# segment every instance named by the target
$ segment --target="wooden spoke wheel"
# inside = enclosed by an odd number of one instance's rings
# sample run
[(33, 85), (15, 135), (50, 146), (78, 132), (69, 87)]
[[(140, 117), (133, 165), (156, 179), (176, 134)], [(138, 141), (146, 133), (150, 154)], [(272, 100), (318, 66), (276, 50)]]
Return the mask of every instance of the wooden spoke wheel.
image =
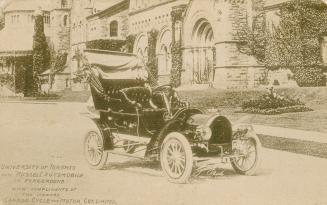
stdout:
[(188, 181), (192, 171), (193, 163), (193, 157), (191, 147), (188, 141), (185, 136), (176, 132), (174, 132), (167, 135), (162, 144), (161, 149), (160, 156), (161, 166), (164, 172), (170, 181), (177, 183), (185, 183)]
[(92, 130), (87, 133), (85, 137), (84, 144), (84, 154), (87, 161), (90, 166), (91, 167), (95, 169), (102, 169), (105, 165), (107, 160), (108, 154), (104, 149), (104, 141), (102, 136), (98, 131)]
[(231, 160), (232, 168), (233, 166), (234, 170), (240, 174), (247, 175), (251, 175), (255, 174), (260, 163), (260, 156), (261, 144), (258, 138), (256, 137), (249, 137), (249, 138), (242, 140), (241, 141), (240, 149), (238, 151), (242, 156), (238, 158), (235, 158)]

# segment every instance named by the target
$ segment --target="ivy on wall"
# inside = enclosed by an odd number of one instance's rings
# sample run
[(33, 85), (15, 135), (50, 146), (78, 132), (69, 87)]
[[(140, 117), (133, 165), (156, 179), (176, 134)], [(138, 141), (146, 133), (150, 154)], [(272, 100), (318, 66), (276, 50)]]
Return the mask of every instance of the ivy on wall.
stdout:
[[(327, 36), (327, 6), (322, 2), (310, 0), (293, 0), (283, 4), (280, 8), (279, 16), (280, 20), (279, 25), (272, 25), (272, 28), (267, 28), (265, 24), (260, 25), (256, 24), (242, 30), (241, 38), (246, 43), (246, 47), (240, 46), (239, 51), (245, 51), (254, 56), (270, 70), (289, 68), (294, 74), (294, 78), (299, 86), (321, 86), (326, 85), (326, 80), (323, 72), (324, 66), (322, 56), (321, 41), (324, 36)], [(255, 18), (262, 19), (262, 12), (258, 12)]]
[(95, 49), (112, 51), (121, 52), (131, 53), (133, 52), (133, 48), (136, 36), (134, 35), (130, 35), (126, 37), (126, 40), (108, 39), (101, 39), (89, 41), (86, 44), (86, 48), (89, 49)]
[(252, 8), (255, 14), (252, 18), (251, 25), (249, 22), (243, 23), (238, 22), (239, 29), (237, 33), (237, 39), (239, 42), (237, 45), (240, 52), (249, 55), (253, 56), (261, 63), (265, 64), (265, 53), (267, 41), (266, 34), (266, 23), (264, 5), (264, 1), (252, 0), (253, 5)]
[(0, 29), (1, 31), (4, 27), (4, 19), (0, 17)]
[(5, 22), (3, 11), (3, 8), (0, 7), (0, 30), (2, 30), (4, 28)]
[(115, 51), (119, 52), (122, 51), (124, 46), (125, 46), (126, 42), (125, 40), (107, 39), (98, 39), (100, 40), (96, 40), (88, 41), (86, 44), (86, 48), (89, 49), (95, 49), (104, 50)]
[(322, 37), (327, 36), (327, 6), (322, 2), (303, 0), (294, 0), (286, 3), (280, 10), (280, 25), (274, 28), (274, 32), (272, 34), (268, 34), (271, 39), (268, 43), (268, 47), (266, 57), (266, 64), (273, 67), (277, 65), (283, 67), (290, 68), (294, 74), (294, 77), (299, 86), (319, 86), (326, 85), (326, 80), (322, 70), (323, 66), (322, 51), (321, 47), (322, 45)]
[(15, 73), (15, 83), (16, 93), (24, 93), (24, 96), (28, 96), (29, 87), (28, 84), (27, 84), (30, 79), (30, 75), (32, 74), (33, 68), (33, 56), (31, 55), (27, 56), (24, 56), (16, 58), (15, 59), (16, 66)]
[(36, 16), (35, 21), (34, 29), (33, 44), (33, 66), (32, 70), (27, 69), (29, 73), (28, 73), (26, 77), (26, 96), (30, 97), (31, 96), (35, 96), (39, 95), (41, 82), (40, 83), (39, 75), (50, 67), (50, 52), (48, 44), (46, 40), (45, 34), (44, 31), (44, 20), (43, 15), (40, 14)]
[(32, 74), (32, 70), (33, 58), (30, 54), (25, 56), (13, 57), (7, 57), (3, 58), (7, 65), (12, 64), (14, 64), (15, 68), (15, 72), (13, 76), (10, 72), (10, 74), (4, 74), (0, 75), (0, 85), (4, 85), (10, 88), (16, 92), (17, 93), (24, 93), (25, 97), (26, 96), (27, 90), (26, 85), (26, 81), (28, 81), (27, 76), (29, 76), (29, 74)]
[(177, 87), (181, 85), (181, 80), (182, 62), (182, 53), (181, 42), (174, 42), (172, 45), (172, 51), (171, 49), (172, 57), (172, 62), (171, 79), (171, 83), (173, 87)]
[(127, 52), (129, 53), (133, 53), (133, 49), (136, 37), (136, 35), (128, 35), (126, 38), (126, 44), (125, 44)]
[(59, 53), (54, 56), (54, 59), (50, 74), (50, 87), (52, 87), (55, 80), (56, 73), (57, 74), (63, 72), (65, 68), (67, 61), (68, 53), (64, 52), (65, 53)]
[(148, 57), (147, 66), (149, 74), (149, 83), (154, 86), (155, 85), (157, 85), (158, 77), (158, 65), (156, 53), (156, 47), (158, 35), (158, 31), (154, 29), (148, 32)]
[[(172, 57), (172, 62), (171, 79), (170, 79), (172, 86), (177, 87), (181, 85), (181, 75), (183, 63), (182, 60), (182, 40), (181, 31), (177, 30), (176, 26), (177, 22), (181, 23), (183, 19), (183, 14), (185, 10), (185, 7), (177, 7), (172, 10), (171, 14), (172, 24), (172, 51), (171, 49)], [(176, 39), (176, 33), (177, 32), (181, 32), (177, 34), (178, 36), (179, 34), (179, 39)]]

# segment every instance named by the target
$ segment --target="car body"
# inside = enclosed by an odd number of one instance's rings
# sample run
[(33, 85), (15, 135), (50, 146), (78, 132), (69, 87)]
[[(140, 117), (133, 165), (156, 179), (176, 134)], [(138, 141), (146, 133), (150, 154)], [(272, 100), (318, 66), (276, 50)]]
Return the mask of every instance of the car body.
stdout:
[[(260, 161), (259, 152), (261, 147), (260, 142), (250, 125), (241, 129), (233, 130), (231, 122), (226, 117), (216, 113), (207, 113), (197, 108), (190, 106), (188, 102), (182, 101), (175, 90), (171, 85), (165, 85), (152, 87), (148, 85), (146, 78), (139, 75), (129, 75), (139, 69), (146, 69), (140, 63), (130, 62), (119, 66), (110, 67), (97, 64), (91, 65), (89, 71), (90, 86), (95, 109), (100, 114), (92, 119), (97, 126), (97, 130), (90, 130), (86, 135), (84, 143), (85, 156), (90, 166), (97, 169), (105, 167), (109, 153), (131, 157), (148, 159), (160, 161), (162, 169), (170, 181), (178, 183), (183, 183), (187, 182), (199, 163), (215, 160), (215, 163), (229, 161), (237, 172), (243, 174), (254, 174), (258, 167)], [(130, 73), (126, 75), (116, 75), (117, 70)], [(145, 149), (145, 155), (141, 157), (135, 154)], [(135, 61), (133, 56), (131, 61)]]

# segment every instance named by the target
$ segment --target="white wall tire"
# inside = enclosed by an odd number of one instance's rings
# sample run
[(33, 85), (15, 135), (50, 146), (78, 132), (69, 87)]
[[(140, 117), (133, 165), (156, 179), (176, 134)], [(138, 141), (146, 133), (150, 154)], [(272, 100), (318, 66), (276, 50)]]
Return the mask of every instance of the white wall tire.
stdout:
[(193, 166), (193, 156), (190, 143), (188, 141), (185, 136), (181, 134), (176, 132), (172, 132), (166, 136), (161, 146), (160, 155), (160, 161), (162, 169), (165, 174), (171, 182), (176, 183), (187, 183), (191, 175)]
[(84, 154), (85, 158), (89, 165), (92, 169), (99, 169), (97, 170), (103, 169), (106, 164), (108, 156), (108, 151), (107, 153), (104, 149), (104, 140), (101, 134), (98, 130), (90, 130), (86, 135), (84, 139)]
[(244, 140), (244, 144), (245, 142), (247, 147), (248, 145), (248, 150), (244, 157), (234, 158), (231, 160), (231, 164), (235, 171), (240, 174), (245, 175), (255, 175), (260, 165), (261, 161), (261, 151), (262, 147), (260, 141), (256, 135), (255, 133), (248, 133), (248, 139)]

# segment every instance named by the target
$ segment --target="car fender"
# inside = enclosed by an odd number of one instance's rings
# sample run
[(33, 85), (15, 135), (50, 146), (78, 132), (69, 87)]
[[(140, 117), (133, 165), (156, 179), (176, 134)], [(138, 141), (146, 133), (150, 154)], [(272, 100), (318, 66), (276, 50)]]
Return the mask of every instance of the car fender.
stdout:
[(112, 133), (111, 133), (109, 125), (106, 123), (97, 118), (91, 118), (91, 119), (97, 127), (101, 134), (103, 138), (104, 142), (104, 149), (107, 150), (112, 150), (114, 148), (112, 138)]
[(185, 121), (191, 116), (197, 114), (203, 114), (205, 113), (201, 110), (197, 108), (183, 108), (174, 113), (173, 118), (174, 120), (179, 119), (183, 121)]

